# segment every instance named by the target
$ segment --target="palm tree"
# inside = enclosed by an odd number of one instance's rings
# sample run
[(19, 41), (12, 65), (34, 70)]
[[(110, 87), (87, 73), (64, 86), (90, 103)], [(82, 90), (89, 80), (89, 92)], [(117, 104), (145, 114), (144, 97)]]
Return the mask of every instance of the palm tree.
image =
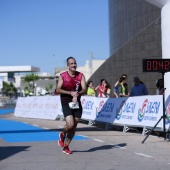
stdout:
[(49, 94), (49, 87), (48, 84), (45, 88), (45, 89)]
[(6, 82), (3, 81), (3, 86), (2, 91), (5, 95), (9, 96), (7, 95), (12, 96), (17, 92), (17, 90), (13, 83), (11, 81), (10, 84)]
[(53, 84), (51, 82), (48, 86), (49, 90), (50, 90), (50, 94), (52, 94)]
[(28, 85), (33, 91), (35, 95), (35, 83), (39, 78), (39, 76), (34, 74), (35, 73), (30, 73), (32, 74), (26, 74), (26, 76), (24, 78), (24, 82), (29, 84)]
[[(45, 89), (48, 93), (52, 94), (53, 84), (52, 83), (48, 84), (45, 88)], [(50, 91), (50, 92), (49, 93), (49, 91)]]

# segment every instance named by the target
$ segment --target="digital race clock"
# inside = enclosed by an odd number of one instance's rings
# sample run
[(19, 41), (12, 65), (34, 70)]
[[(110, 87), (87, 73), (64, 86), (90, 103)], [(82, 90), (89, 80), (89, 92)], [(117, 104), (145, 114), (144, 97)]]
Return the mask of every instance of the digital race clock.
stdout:
[(160, 72), (164, 73), (165, 72), (169, 72), (170, 70), (170, 59), (143, 59), (143, 72)]

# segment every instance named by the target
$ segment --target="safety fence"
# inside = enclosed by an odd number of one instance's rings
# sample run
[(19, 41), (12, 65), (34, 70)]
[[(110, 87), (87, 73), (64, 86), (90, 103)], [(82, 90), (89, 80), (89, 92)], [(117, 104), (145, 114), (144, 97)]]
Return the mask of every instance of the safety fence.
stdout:
[(4, 107), (15, 106), (16, 104), (16, 99), (14, 98), (4, 97), (0, 97), (0, 107)]
[[(81, 101), (83, 109), (82, 120), (88, 120), (90, 125), (94, 122), (101, 122), (105, 124), (106, 130), (111, 125), (119, 126), (123, 126), (123, 131), (126, 132), (129, 130), (129, 127), (143, 127), (143, 131), (142, 134), (144, 134), (156, 124), (163, 114), (163, 99), (162, 95), (150, 95), (146, 96), (137, 97), (119, 98), (102, 98), (86, 96), (81, 96)], [(60, 96), (34, 96), (30, 97), (20, 97), (18, 98), (14, 114), (15, 116), (20, 117), (30, 118), (49, 119), (54, 120), (60, 117), (63, 117), (63, 114), (60, 101)], [(168, 97), (165, 103), (166, 112), (166, 116), (170, 119), (170, 97)], [(161, 120), (157, 127), (158, 130), (162, 131), (163, 127), (163, 120)], [(167, 118), (166, 123), (166, 129), (169, 129), (170, 125)]]

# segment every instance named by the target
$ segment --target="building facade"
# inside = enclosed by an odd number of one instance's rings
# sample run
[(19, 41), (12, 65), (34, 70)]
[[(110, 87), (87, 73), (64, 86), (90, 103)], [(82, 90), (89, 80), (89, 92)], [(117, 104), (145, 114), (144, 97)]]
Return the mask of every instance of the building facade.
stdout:
[[(156, 94), (156, 81), (163, 76), (159, 73), (147, 73), (143, 71), (142, 63), (143, 59), (152, 58), (162, 58), (161, 30), (161, 9), (158, 7), (144, 0), (109, 0), (109, 22), (110, 52), (110, 56), (102, 66), (95, 72), (91, 78), (95, 83), (95, 85), (98, 85), (101, 79), (104, 78), (109, 82), (112, 88), (119, 77), (123, 74), (129, 75), (127, 81), (129, 92), (134, 84), (133, 78), (137, 76), (142, 80), (148, 89), (150, 95)], [(112, 97), (112, 94), (109, 96)]]

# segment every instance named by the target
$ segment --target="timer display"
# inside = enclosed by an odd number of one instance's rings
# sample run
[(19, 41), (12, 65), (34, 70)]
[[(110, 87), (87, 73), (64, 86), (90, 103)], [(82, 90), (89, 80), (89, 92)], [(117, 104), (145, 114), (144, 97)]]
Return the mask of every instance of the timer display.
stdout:
[(170, 70), (170, 59), (143, 59), (143, 72), (160, 72), (164, 73), (165, 72), (169, 72)]

